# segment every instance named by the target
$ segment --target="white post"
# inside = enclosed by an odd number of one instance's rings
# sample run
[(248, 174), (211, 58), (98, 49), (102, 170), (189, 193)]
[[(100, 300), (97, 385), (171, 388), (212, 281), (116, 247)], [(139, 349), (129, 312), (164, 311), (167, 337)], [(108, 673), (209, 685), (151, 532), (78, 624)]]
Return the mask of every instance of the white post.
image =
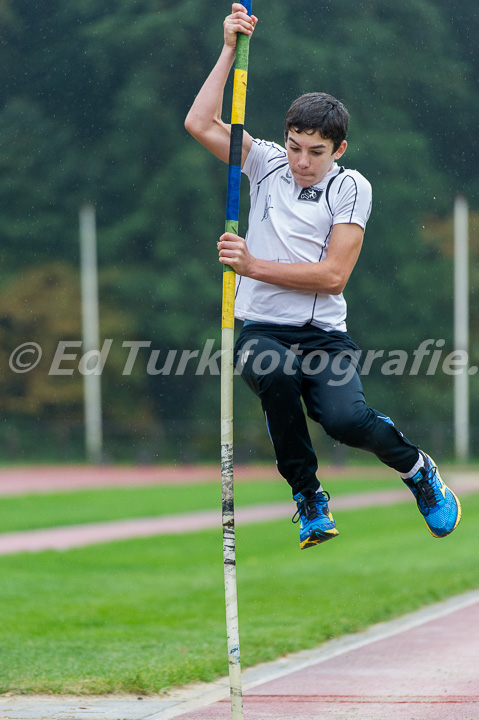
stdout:
[(464, 462), (468, 460), (469, 454), (469, 364), (469, 307), (468, 266), (468, 206), (466, 198), (461, 195), (457, 195), (455, 200), (454, 213), (454, 350), (463, 352), (467, 360), (461, 372), (454, 376), (454, 415), (455, 437), (455, 451), (456, 459)]
[[(94, 351), (99, 352), (99, 312), (98, 291), (95, 208), (93, 204), (87, 203), (81, 207), (79, 215), (81, 271), (82, 319), (83, 353)], [(103, 441), (102, 432), (101, 379), (101, 373), (90, 372), (84, 372), (84, 407), (85, 429), (85, 446), (87, 458), (90, 462), (97, 463), (101, 462)]]

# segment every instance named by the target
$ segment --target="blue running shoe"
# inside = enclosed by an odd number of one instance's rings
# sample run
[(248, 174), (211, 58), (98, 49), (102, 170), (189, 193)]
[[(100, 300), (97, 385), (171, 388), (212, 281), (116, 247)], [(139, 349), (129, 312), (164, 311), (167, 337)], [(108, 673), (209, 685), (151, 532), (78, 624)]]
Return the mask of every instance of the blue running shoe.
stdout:
[(339, 534), (333, 517), (328, 507), (328, 502), (330, 498), (329, 494), (325, 492), (319, 492), (311, 498), (304, 497), (300, 492), (293, 496), (297, 504), (297, 511), (292, 519), (293, 524), (299, 521), (300, 549), (305, 549), (326, 541), (333, 538)]
[(420, 451), (424, 458), (425, 465), (416, 474), (413, 478), (403, 480), (415, 497), (419, 510), (423, 516), (429, 530), (433, 536), (439, 538), (447, 536), (457, 527), (461, 518), (461, 506), (459, 500), (443, 481), (436, 466), (433, 461), (427, 454)]

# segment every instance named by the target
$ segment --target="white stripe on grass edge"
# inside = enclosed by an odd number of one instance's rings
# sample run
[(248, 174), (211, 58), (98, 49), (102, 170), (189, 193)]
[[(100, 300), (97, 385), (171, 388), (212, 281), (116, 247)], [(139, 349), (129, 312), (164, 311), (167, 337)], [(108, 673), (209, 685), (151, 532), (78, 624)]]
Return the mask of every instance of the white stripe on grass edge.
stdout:
[[(329, 641), (317, 649), (303, 651), (285, 656), (278, 660), (248, 669), (242, 672), (243, 690), (247, 691), (264, 683), (275, 680), (318, 663), (323, 662), (381, 640), (386, 639), (468, 607), (479, 602), (479, 591), (474, 590), (421, 609), (387, 622), (376, 624), (362, 632), (345, 636)], [(168, 701), (177, 701), (178, 705), (150, 715), (147, 720), (168, 720), (214, 703), (229, 698), (229, 681), (227, 677), (208, 684), (199, 684), (176, 690), (168, 694)]]

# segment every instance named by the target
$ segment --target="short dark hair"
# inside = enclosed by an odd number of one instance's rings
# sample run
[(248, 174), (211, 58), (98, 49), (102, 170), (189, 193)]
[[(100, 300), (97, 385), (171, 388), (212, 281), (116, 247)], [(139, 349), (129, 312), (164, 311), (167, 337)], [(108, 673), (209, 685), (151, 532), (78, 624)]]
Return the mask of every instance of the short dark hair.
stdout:
[(348, 129), (349, 113), (341, 102), (329, 94), (318, 92), (314, 92), (302, 95), (293, 102), (287, 113), (285, 121), (285, 143), (289, 132), (292, 127), (298, 132), (319, 132), (323, 138), (332, 140), (335, 152), (346, 137)]

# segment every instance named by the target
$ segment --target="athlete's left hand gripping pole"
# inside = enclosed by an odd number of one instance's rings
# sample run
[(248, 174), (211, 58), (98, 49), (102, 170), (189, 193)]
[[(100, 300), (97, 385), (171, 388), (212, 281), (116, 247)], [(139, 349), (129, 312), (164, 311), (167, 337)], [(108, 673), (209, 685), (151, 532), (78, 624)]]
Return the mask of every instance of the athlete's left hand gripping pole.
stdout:
[[(241, 674), (237, 600), (234, 507), (233, 438), (233, 374), (235, 271), (229, 266), (224, 264), (223, 271), (221, 381), (221, 458), (223, 549), (227, 637), (231, 707), (233, 720), (243, 720), (243, 708)], [(235, 65), (231, 125), (231, 136), (229, 162), (225, 231), (238, 234), (239, 207), (243, 134), (245, 111), (249, 48), (249, 36), (238, 32)], [(243, 0), (242, 4), (251, 16), (252, 0)]]

